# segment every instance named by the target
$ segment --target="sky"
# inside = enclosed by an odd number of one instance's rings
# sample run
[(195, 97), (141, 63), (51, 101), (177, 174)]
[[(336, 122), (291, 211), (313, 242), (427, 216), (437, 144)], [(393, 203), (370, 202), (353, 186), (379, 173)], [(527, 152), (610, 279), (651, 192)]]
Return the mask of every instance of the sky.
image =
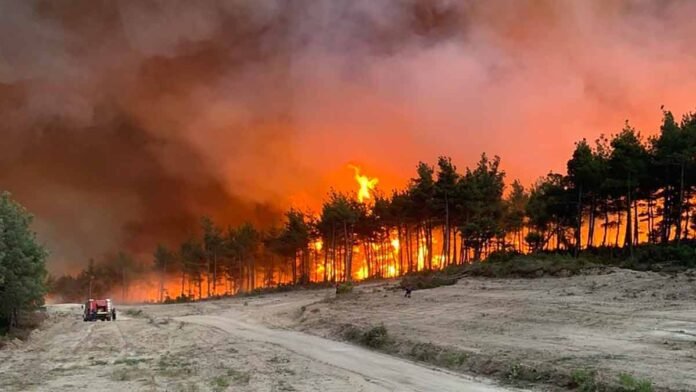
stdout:
[(475, 163), (482, 152), (500, 156), (509, 181), (519, 179), (527, 186), (551, 170), (563, 172), (576, 140), (618, 132), (627, 119), (647, 137), (658, 132), (662, 105), (679, 116), (696, 108), (696, 1), (645, 1), (525, 1), (351, 0), (284, 1), (86, 0), (63, 1), (1, 0), (0, 13), (0, 189), (7, 190), (35, 215), (35, 230), (51, 252), (49, 268), (53, 273), (77, 270), (90, 259), (123, 249), (146, 256), (157, 242), (172, 244), (194, 234), (200, 216), (207, 215), (224, 225), (249, 221), (263, 225), (277, 223), (287, 207), (318, 210), (329, 189), (355, 190), (352, 165), (360, 166), (364, 174), (379, 178), (383, 192), (406, 185), (419, 161), (434, 163), (439, 155), (450, 155), (460, 170)]

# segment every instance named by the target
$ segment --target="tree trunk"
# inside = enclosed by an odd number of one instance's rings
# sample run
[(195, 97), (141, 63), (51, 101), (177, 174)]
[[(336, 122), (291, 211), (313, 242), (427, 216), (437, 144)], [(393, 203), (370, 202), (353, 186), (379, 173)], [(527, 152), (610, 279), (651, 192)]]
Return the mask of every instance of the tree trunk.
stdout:
[(408, 273), (413, 272), (412, 251), (411, 237), (411, 233), (408, 223), (405, 228), (406, 242), (407, 261), (408, 267)]
[(578, 191), (577, 214), (577, 223), (575, 239), (576, 243), (575, 244), (575, 255), (576, 259), (579, 255), (581, 246), (581, 239), (582, 217), (582, 186), (580, 186)]
[(655, 242), (654, 235), (654, 228), (653, 205), (653, 201), (652, 194), (648, 196), (647, 207), (647, 212), (648, 234), (648, 242), (652, 244), (653, 243)]
[(666, 244), (669, 239), (669, 228), (671, 225), (669, 216), (670, 216), (669, 209), (670, 211), (669, 192), (669, 186), (666, 186), (663, 190), (663, 213), (661, 225), (661, 243)]
[[(205, 273), (206, 279), (207, 293), (207, 297), (210, 297), (211, 292), (211, 288), (210, 269), (210, 262), (207, 256), (206, 258), (206, 264), (205, 262), (206, 268), (206, 275)], [(199, 296), (200, 298), (201, 294), (199, 291)]]
[(678, 245), (681, 241), (682, 223), (683, 204), (684, 196), (684, 165), (683, 159), (680, 166), (680, 180), (679, 193), (677, 203), (677, 207), (676, 224), (675, 239)]
[[(690, 203), (686, 205), (686, 214), (684, 220), (684, 229), (683, 227), (684, 233), (683, 238), (684, 240), (688, 240), (689, 236), (689, 222), (691, 218), (690, 209)], [(687, 200), (689, 200), (690, 196), (688, 194), (687, 196)]]
[(632, 202), (631, 195), (632, 197), (631, 186), (631, 177), (630, 173), (628, 177), (627, 188), (626, 219), (626, 230), (625, 235), (624, 246), (629, 246), (629, 252), (631, 259), (633, 256), (633, 238), (632, 219), (631, 215), (632, 211)]
[(350, 237), (349, 239), (349, 234), (346, 221), (344, 222), (344, 226), (345, 246), (346, 250), (345, 261), (345, 281), (349, 282), (352, 281), (352, 242)]
[(217, 296), (217, 255), (215, 251), (213, 254), (213, 294)]
[(588, 219), (588, 232), (586, 248), (591, 248), (594, 244), (594, 236), (596, 220), (595, 214), (596, 210), (596, 197), (592, 194)]
[(633, 200), (633, 244), (635, 245), (639, 243), (639, 234), (640, 234), (638, 206), (637, 200)]
[(608, 201), (605, 200), (604, 211), (604, 227), (602, 245), (604, 248), (606, 245), (609, 222), (609, 214)]
[(450, 251), (449, 247), (450, 243), (450, 235), (449, 212), (449, 204), (447, 192), (445, 192), (445, 226), (444, 241), (443, 245), (444, 253), (443, 261), (445, 265), (449, 265), (450, 259)]
[(617, 218), (617, 224), (616, 228), (615, 241), (614, 246), (618, 248), (619, 246), (619, 239), (620, 229), (622, 221), (621, 222), (622, 215), (620, 210), (616, 212)]
[(323, 281), (325, 284), (328, 280), (328, 252), (325, 246), (322, 250), (323, 250), (324, 258), (324, 266), (323, 277)]
[(453, 240), (452, 247), (452, 263), (456, 265), (458, 263), (457, 252), (458, 254), (457, 241), (458, 234), (457, 231), (456, 227), (453, 231), (452, 236), (452, 242)]

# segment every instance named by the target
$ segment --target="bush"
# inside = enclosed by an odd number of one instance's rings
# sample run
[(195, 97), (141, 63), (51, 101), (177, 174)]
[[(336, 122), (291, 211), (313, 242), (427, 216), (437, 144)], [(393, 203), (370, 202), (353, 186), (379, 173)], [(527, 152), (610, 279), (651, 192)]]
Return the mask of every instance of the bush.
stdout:
[(363, 344), (369, 347), (374, 348), (379, 348), (384, 346), (388, 341), (388, 335), (386, 327), (384, 325), (380, 325), (370, 329), (364, 333), (362, 338)]
[(376, 349), (384, 348), (390, 341), (386, 327), (383, 325), (375, 326), (364, 331), (353, 325), (345, 325), (342, 334), (346, 340)]
[(688, 245), (643, 245), (635, 249), (634, 254), (636, 263), (650, 266), (656, 263), (666, 263), (678, 265), (685, 267), (696, 267), (696, 248)]
[(509, 277), (524, 278), (534, 278), (546, 276), (570, 276), (579, 273), (586, 268), (596, 266), (585, 257), (575, 258), (566, 254), (550, 254), (538, 253), (529, 255), (514, 255), (510, 254), (502, 255), (497, 255), (494, 259), (481, 262), (477, 262), (464, 266), (463, 273), (472, 276), (477, 276), (501, 278)]
[(486, 262), (496, 263), (497, 262), (505, 262), (509, 261), (518, 256), (521, 256), (522, 254), (516, 251), (494, 251), (486, 258)]
[(190, 297), (183, 294), (173, 299), (170, 297), (166, 297), (163, 302), (165, 304), (186, 303), (194, 301), (194, 299), (192, 296)]
[(443, 271), (432, 271), (412, 273), (406, 275), (401, 279), (400, 286), (403, 288), (409, 288), (413, 290), (431, 289), (437, 287), (455, 284), (458, 280), (459, 276), (454, 275), (453, 272), (458, 270), (452, 269), (447, 269)]
[(338, 295), (350, 293), (352, 292), (354, 287), (352, 283), (348, 281), (349, 282), (344, 282), (337, 285), (336, 290), (336, 294)]
[(125, 312), (125, 314), (131, 317), (142, 317), (143, 315), (143, 311), (140, 309), (127, 309)]
[(598, 389), (597, 385), (596, 376), (596, 372), (593, 370), (587, 370), (581, 369), (573, 372), (571, 376), (574, 387), (580, 392), (594, 392)]
[(653, 388), (652, 383), (648, 380), (642, 379), (638, 379), (628, 374), (623, 373), (619, 375), (620, 392), (653, 392)]

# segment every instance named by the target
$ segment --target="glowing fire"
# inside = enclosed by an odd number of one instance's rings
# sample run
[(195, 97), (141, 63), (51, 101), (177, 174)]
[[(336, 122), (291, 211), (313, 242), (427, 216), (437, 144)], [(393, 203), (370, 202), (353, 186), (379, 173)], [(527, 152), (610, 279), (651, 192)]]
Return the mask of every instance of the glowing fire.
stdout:
[(394, 250), (398, 252), (399, 248), (400, 248), (400, 244), (399, 239), (395, 239), (397, 238), (391, 240), (391, 244), (394, 249)]
[(387, 268), (387, 277), (393, 277), (397, 276), (397, 271), (395, 266), (393, 265), (389, 265)]
[(378, 183), (379, 180), (376, 178), (370, 178), (364, 175), (361, 175), (360, 168), (351, 164), (350, 166), (354, 171), (355, 175), (354, 176), (360, 187), (357, 195), (358, 199), (361, 203), (367, 200), (371, 199), (371, 191), (373, 191)]

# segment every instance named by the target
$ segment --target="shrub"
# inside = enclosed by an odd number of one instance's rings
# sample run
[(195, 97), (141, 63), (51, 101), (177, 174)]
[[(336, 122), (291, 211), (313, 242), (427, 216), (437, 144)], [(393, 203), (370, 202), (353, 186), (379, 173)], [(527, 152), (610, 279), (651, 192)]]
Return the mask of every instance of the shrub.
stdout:
[(349, 282), (344, 282), (337, 285), (336, 290), (336, 294), (338, 295), (350, 293), (353, 291), (353, 285), (352, 283), (348, 281)]
[(578, 273), (585, 268), (596, 266), (585, 257), (575, 258), (567, 254), (551, 254), (539, 253), (529, 255), (497, 255), (492, 261), (488, 260), (481, 262), (476, 262), (465, 266), (463, 270), (464, 274), (474, 276), (494, 277), (499, 278), (507, 277), (530, 278), (549, 276), (570, 276)]
[(431, 343), (415, 343), (411, 348), (409, 355), (413, 358), (419, 361), (428, 362), (434, 362), (440, 353), (441, 349)]
[(403, 288), (408, 288), (415, 290), (429, 289), (447, 285), (452, 285), (456, 283), (459, 277), (452, 274), (455, 269), (448, 269), (444, 271), (419, 272), (406, 275), (401, 279), (400, 286)]
[(344, 326), (342, 334), (344, 338), (348, 341), (354, 342), (368, 347), (377, 349), (384, 348), (390, 341), (386, 327), (383, 325), (374, 326), (364, 331), (357, 327), (351, 324)]
[(628, 374), (619, 374), (619, 379), (620, 389), (618, 389), (622, 392), (653, 392), (653, 388), (652, 384), (649, 380), (643, 379), (638, 379)]
[(492, 263), (501, 262), (506, 262), (511, 260), (516, 257), (521, 255), (521, 253), (514, 251), (493, 251), (485, 260)]
[(230, 384), (229, 380), (226, 377), (220, 376), (214, 378), (211, 382), (211, 384), (213, 391), (226, 391)]
[(575, 386), (579, 392), (594, 392), (597, 390), (596, 373), (594, 370), (579, 369), (574, 371), (571, 376), (574, 388)]
[(686, 267), (696, 267), (696, 248), (688, 245), (644, 245), (636, 248), (634, 254), (635, 258), (635, 262), (639, 264), (650, 265), (657, 263), (667, 263), (674, 264)]
[(388, 341), (388, 335), (386, 327), (384, 325), (380, 325), (372, 328), (365, 332), (362, 337), (363, 344), (369, 347), (376, 348), (380, 348), (384, 346)]
[(139, 317), (143, 316), (143, 311), (140, 309), (127, 309), (125, 312), (125, 314), (131, 317)]

